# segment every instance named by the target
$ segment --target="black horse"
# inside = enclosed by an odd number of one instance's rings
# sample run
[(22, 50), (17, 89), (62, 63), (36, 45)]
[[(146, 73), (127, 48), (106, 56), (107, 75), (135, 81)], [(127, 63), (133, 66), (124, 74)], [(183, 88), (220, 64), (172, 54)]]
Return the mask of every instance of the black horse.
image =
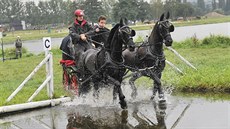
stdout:
[(114, 86), (114, 90), (113, 92), (114, 98), (115, 100), (118, 92), (119, 96), (119, 97), (121, 108), (126, 108), (127, 106), (125, 99), (125, 97), (122, 92), (121, 86), (122, 78), (124, 75), (126, 68), (125, 70), (124, 64), (124, 60), (122, 57), (123, 45), (128, 47), (133, 50), (134, 50), (134, 45), (133, 38), (131, 37), (135, 36), (135, 31), (129, 28), (126, 23), (124, 19), (121, 19), (119, 24), (115, 25), (112, 29), (109, 35), (107, 42), (101, 50), (95, 49), (90, 49), (83, 53), (80, 57), (76, 62), (78, 70), (78, 77), (80, 82), (80, 86), (79, 93), (82, 94), (87, 93), (90, 86), (90, 82), (93, 82), (93, 85), (96, 92), (95, 91), (96, 97), (98, 92), (100, 82), (112, 83)]
[(134, 82), (134, 81), (142, 76), (146, 76), (149, 77), (154, 80), (154, 83), (153, 94), (151, 98), (152, 99), (154, 98), (158, 90), (159, 96), (159, 101), (165, 101), (164, 94), (163, 90), (161, 86), (161, 74), (164, 69), (165, 65), (165, 56), (163, 50), (163, 44), (164, 42), (166, 46), (171, 46), (173, 41), (171, 37), (170, 32), (174, 32), (174, 27), (168, 20), (168, 19), (170, 15), (168, 11), (166, 18), (165, 20), (164, 15), (163, 13), (160, 18), (160, 19), (155, 25), (148, 39), (148, 41), (142, 44), (137, 48), (136, 48), (134, 52), (130, 52), (129, 50), (124, 50), (123, 55), (125, 60), (125, 64), (134, 68), (135, 69), (140, 69), (139, 72), (133, 72), (131, 77), (129, 81), (129, 83), (131, 86), (133, 91), (132, 93), (132, 97), (135, 98), (137, 94), (136, 88)]

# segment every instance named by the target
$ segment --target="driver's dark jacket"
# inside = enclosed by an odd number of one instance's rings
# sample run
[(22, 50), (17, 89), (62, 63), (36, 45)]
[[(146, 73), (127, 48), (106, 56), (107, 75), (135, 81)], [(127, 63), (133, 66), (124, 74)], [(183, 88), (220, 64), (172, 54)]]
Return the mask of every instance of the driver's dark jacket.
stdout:
[(69, 34), (71, 37), (73, 41), (73, 43), (76, 43), (81, 41), (80, 38), (80, 34), (86, 34), (86, 35), (90, 34), (94, 32), (93, 27), (92, 29), (91, 24), (90, 26), (86, 20), (83, 20), (81, 24), (81, 26), (77, 20), (75, 20), (73, 24), (71, 24), (73, 25), (69, 27)]

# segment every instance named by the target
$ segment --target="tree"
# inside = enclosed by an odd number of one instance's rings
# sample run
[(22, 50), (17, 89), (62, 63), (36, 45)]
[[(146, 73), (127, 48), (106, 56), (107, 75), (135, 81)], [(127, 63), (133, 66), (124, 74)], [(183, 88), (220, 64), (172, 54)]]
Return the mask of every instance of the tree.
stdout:
[(154, 19), (158, 19), (163, 12), (164, 10), (163, 11), (164, 6), (162, 1), (160, 0), (154, 1), (156, 0), (151, 0), (153, 1), (150, 1), (151, 10), (153, 11), (151, 11), (154, 18)]
[(102, 6), (105, 11), (105, 16), (107, 16), (107, 22), (112, 22), (112, 11), (113, 7), (116, 2), (116, 0), (101, 0), (102, 2)]
[(50, 17), (51, 12), (50, 9), (46, 8), (50, 5), (47, 4), (49, 3), (45, 1), (43, 2), (44, 1), (39, 1), (38, 5), (39, 13), (38, 18), (39, 16), (39, 23), (37, 24), (41, 25), (48, 24), (52, 23), (52, 21)]
[(24, 10), (23, 6), (22, 2), (21, 2), (18, 0), (1, 0), (0, 5), (0, 15), (4, 18), (6, 19), (3, 21), (12, 23), (14, 19), (15, 20), (21, 20), (23, 16), (23, 8)]
[(225, 8), (225, 0), (219, 0), (219, 9), (220, 7), (223, 11)]
[(85, 2), (83, 2), (83, 6), (81, 7), (86, 11), (84, 11), (87, 18), (94, 23), (97, 22), (98, 18), (100, 15), (104, 15), (105, 13), (105, 11), (102, 7), (102, 3), (100, 1), (96, 0), (85, 0)]
[(48, 5), (50, 16), (49, 14), (50, 22), (53, 23), (62, 23), (62, 20), (63, 16), (61, 15), (62, 9), (61, 11), (61, 6), (63, 6), (63, 2), (59, 0), (50, 0), (49, 2), (48, 0)]
[(229, 15), (230, 13), (230, 0), (226, 0), (225, 12), (226, 11)]
[(176, 4), (176, 6), (175, 10), (176, 10), (175, 16), (179, 17), (183, 17), (183, 19), (187, 19), (187, 17), (192, 15), (194, 11), (194, 9), (190, 3), (180, 3)]
[(217, 9), (217, 5), (216, 0), (213, 0), (212, 3), (212, 10), (213, 10)]
[(124, 17), (135, 22), (138, 14), (138, 7), (137, 2), (138, 4), (137, 0), (118, 0), (117, 4), (116, 2), (113, 8), (113, 17), (115, 21), (117, 21), (122, 17)]
[(141, 20), (143, 23), (145, 19), (149, 19), (152, 18), (152, 14), (151, 16), (152, 13), (151, 8), (149, 3), (145, 2), (142, 0), (138, 2), (138, 9), (137, 20)]
[(176, 10), (177, 6), (176, 8), (177, 2), (176, 1), (168, 0), (170, 1), (166, 1), (164, 5), (164, 8), (165, 12), (170, 12), (171, 17), (174, 18), (175, 18), (176, 12)]
[(198, 0), (197, 2), (197, 6), (202, 10), (204, 11), (205, 9), (205, 4), (204, 0)]
[(30, 23), (32, 25), (36, 25), (38, 24), (40, 19), (39, 16), (40, 18), (40, 13), (38, 8), (33, 1), (29, 1), (31, 2), (26, 2), (25, 7), (25, 19), (26, 23)]
[(164, 11), (164, 6), (162, 1), (160, 0), (154, 1), (156, 0), (151, 0), (150, 2), (150, 6), (152, 11), (152, 15), (154, 19), (158, 19), (160, 16)]

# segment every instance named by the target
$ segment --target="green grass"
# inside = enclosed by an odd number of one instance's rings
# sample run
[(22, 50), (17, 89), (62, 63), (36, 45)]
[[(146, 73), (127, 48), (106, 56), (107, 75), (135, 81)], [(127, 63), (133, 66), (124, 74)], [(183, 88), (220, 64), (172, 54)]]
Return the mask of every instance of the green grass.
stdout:
[(180, 68), (186, 73), (185, 75), (181, 76), (172, 72), (167, 66), (166, 71), (165, 73), (164, 71), (163, 80), (168, 84), (170, 84), (176, 87), (177, 89), (185, 91), (208, 91), (225, 92), (229, 92), (230, 86), (230, 78), (229, 80), (230, 72), (230, 47), (226, 48), (201, 48), (181, 49), (177, 49), (177, 51), (193, 64), (198, 70), (196, 71), (190, 68), (181, 61), (175, 55), (168, 51), (166, 51), (167, 59), (178, 66)]
[[(230, 37), (210, 36), (201, 41), (198, 40), (195, 46), (193, 42), (194, 39), (188, 39), (185, 41), (178, 43), (174, 43), (173, 46), (181, 55), (195, 66), (199, 70), (195, 71), (183, 62), (174, 54), (170, 51), (166, 49), (165, 50), (166, 59), (174, 64), (182, 70), (186, 74), (182, 76), (175, 72), (172, 68), (167, 65), (163, 73), (162, 81), (163, 79), (163, 85), (175, 87), (177, 90), (187, 92), (225, 92), (230, 93), (230, 78), (229, 80), (230, 72), (230, 42), (225, 41), (230, 41)], [(152, 86), (152, 81), (147, 78), (142, 78), (137, 81), (138, 85)], [(209, 44), (205, 44), (208, 40)]]
[[(42, 83), (45, 79), (46, 74), (45, 73), (45, 66), (42, 67), (24, 87), (12, 100), (8, 103), (4, 102), (7, 98), (23, 81), (33, 70), (42, 60), (44, 57), (44, 55), (40, 55), (36, 56), (32, 56), (28, 57), (23, 56), (21, 59), (13, 60), (8, 60), (4, 62), (0, 62), (0, 71), (1, 69), (0, 76), (0, 106), (5, 105), (21, 103), (26, 102), (29, 98), (34, 92)], [(55, 92), (54, 97), (57, 98), (61, 96), (69, 95), (64, 89), (63, 91), (62, 82), (62, 68), (60, 64), (59, 65), (59, 61), (61, 58), (61, 52), (57, 50), (53, 50), (54, 54), (53, 55), (54, 59), (53, 63), (54, 75), (54, 90)], [(35, 97), (34, 101), (43, 100), (49, 99), (48, 98), (46, 88), (45, 86), (42, 91)]]

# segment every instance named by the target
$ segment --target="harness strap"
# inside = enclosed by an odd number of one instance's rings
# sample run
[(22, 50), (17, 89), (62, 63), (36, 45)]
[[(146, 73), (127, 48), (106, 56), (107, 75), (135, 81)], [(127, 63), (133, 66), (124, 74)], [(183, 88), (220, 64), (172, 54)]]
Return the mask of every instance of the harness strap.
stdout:
[(75, 57), (70, 55), (62, 50), (61, 49), (62, 53), (63, 53), (68, 56), (74, 60), (75, 60)]
[(107, 60), (106, 59), (107, 62), (105, 63), (109, 63), (113, 65), (118, 65), (119, 66), (123, 65), (125, 60), (124, 59), (122, 56), (122, 62), (118, 62), (113, 60), (108, 52), (106, 52), (106, 56)]

